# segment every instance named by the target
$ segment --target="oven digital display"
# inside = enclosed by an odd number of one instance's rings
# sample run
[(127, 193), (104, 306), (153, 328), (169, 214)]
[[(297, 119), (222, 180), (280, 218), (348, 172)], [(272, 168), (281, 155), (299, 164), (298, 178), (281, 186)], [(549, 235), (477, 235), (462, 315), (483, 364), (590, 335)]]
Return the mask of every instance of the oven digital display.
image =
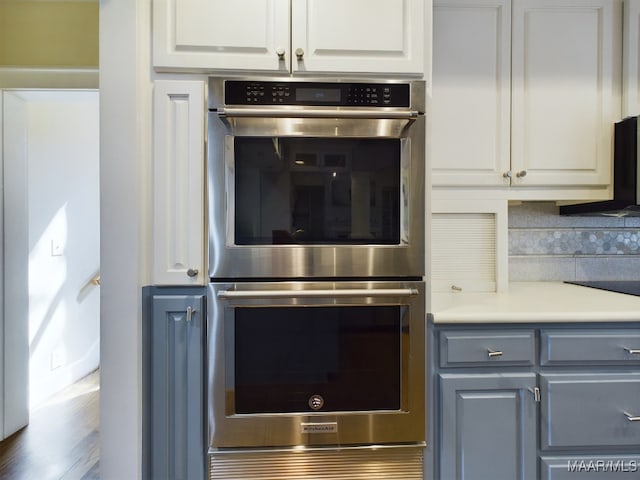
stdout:
[(317, 102), (338, 103), (341, 99), (341, 89), (319, 88), (297, 88), (295, 92), (296, 101), (303, 102)]

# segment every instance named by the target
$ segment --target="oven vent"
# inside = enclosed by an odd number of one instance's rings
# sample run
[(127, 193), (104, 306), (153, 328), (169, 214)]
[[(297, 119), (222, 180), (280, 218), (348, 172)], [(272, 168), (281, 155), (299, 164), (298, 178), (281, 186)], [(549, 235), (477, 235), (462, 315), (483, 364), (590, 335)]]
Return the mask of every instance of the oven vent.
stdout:
[(291, 450), (266, 450), (217, 452), (210, 454), (210, 480), (281, 480), (315, 480), (319, 479), (352, 480), (423, 480), (423, 447), (380, 447), (375, 449), (367, 447), (340, 449), (307, 449), (300, 452)]

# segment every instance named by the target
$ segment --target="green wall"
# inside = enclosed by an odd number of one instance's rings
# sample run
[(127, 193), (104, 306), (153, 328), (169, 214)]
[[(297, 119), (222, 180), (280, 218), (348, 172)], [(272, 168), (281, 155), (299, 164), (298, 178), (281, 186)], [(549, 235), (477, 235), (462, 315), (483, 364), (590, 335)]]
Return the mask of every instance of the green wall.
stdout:
[(0, 0), (0, 66), (33, 67), (98, 67), (98, 39), (99, 5), (97, 0), (93, 1), (44, 1)]

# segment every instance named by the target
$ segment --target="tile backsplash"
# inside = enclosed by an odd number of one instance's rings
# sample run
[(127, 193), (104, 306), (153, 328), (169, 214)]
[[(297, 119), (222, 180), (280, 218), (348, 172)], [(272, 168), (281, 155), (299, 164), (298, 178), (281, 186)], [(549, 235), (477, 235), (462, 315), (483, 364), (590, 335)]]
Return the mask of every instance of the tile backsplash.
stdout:
[(609, 217), (570, 217), (558, 215), (558, 208), (553, 202), (527, 202), (509, 207), (509, 280), (514, 281), (604, 280), (640, 280), (640, 217), (619, 218)]

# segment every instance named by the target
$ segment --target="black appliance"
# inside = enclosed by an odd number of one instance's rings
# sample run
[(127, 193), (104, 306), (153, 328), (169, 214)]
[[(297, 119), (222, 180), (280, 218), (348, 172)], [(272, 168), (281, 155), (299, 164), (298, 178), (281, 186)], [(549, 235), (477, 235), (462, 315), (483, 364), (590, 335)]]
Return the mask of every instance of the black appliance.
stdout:
[(613, 200), (602, 201), (561, 206), (558, 212), (563, 215), (598, 216), (614, 216), (618, 217), (631, 216), (640, 216), (640, 183), (638, 166), (639, 154), (639, 146), (638, 141), (639, 133), (637, 116), (633, 116), (616, 123), (614, 130), (614, 160), (613, 183)]
[(636, 296), (640, 296), (640, 281), (567, 281), (566, 283), (609, 291), (619, 293), (627, 294)]

